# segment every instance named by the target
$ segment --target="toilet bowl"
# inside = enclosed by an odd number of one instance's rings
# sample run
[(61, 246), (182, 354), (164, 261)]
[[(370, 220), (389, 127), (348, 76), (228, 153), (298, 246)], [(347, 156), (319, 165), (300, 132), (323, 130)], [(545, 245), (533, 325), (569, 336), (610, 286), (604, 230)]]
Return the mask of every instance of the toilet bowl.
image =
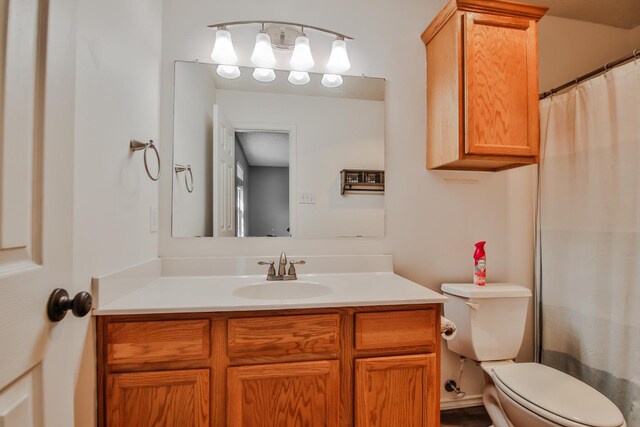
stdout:
[(456, 324), (457, 336), (446, 343), (450, 350), (480, 363), (489, 380), (483, 392), (483, 402), (495, 427), (626, 427), (625, 421), (619, 409), (605, 396), (593, 388), (571, 376), (547, 366), (534, 363), (513, 363), (522, 343), (528, 305), (531, 294), (529, 289), (511, 284), (488, 284), (482, 287), (471, 284), (442, 284), (442, 291), (449, 299), (444, 305), (444, 315)]

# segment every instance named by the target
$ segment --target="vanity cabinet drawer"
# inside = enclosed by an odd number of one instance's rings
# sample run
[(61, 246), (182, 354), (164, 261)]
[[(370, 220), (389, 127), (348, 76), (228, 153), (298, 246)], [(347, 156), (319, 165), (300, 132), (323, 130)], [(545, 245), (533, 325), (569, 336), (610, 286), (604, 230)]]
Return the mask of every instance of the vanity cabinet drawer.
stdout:
[(197, 320), (158, 321), (120, 322), (109, 323), (107, 327), (107, 362), (112, 365), (117, 364), (130, 364), (185, 361), (200, 360), (209, 358), (210, 350), (210, 319), (199, 319)]
[(228, 319), (228, 354), (230, 358), (289, 356), (307, 356), (320, 355), (324, 357), (337, 357), (339, 349), (339, 329), (340, 319), (339, 314), (322, 314), (318, 315), (303, 315)]
[(356, 350), (388, 349), (399, 348), (434, 346), (436, 342), (436, 315), (435, 310), (428, 309), (424, 310), (398, 311), (367, 313), (359, 313), (355, 315), (355, 344)]

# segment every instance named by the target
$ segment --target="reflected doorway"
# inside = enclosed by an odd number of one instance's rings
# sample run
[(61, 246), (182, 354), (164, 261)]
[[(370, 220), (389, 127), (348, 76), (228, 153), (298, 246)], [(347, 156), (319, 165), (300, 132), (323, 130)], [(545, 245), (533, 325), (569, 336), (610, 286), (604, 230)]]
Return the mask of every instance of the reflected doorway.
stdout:
[(290, 212), (290, 144), (288, 132), (268, 131), (235, 131), (236, 195), (236, 237), (291, 237)]

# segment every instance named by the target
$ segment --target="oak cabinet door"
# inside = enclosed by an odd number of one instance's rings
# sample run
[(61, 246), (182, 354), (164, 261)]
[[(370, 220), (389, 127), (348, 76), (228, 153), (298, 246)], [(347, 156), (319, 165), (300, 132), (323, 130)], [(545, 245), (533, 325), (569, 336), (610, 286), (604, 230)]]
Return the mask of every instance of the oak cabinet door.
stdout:
[(339, 422), (340, 387), (339, 378), (339, 361), (333, 360), (232, 367), (228, 369), (228, 427), (285, 427), (289, 426), (312, 427), (337, 427)]
[(436, 354), (430, 354), (359, 359), (355, 360), (355, 405), (356, 427), (435, 427), (439, 425), (439, 402), (436, 401), (438, 383)]
[(204, 427), (209, 425), (210, 391), (210, 372), (207, 368), (200, 370), (189, 370), (111, 374), (107, 376), (106, 414), (107, 418), (107, 426), (112, 427)]
[(466, 130), (465, 153), (516, 156), (538, 156), (539, 128), (537, 66), (537, 38), (535, 21), (524, 18), (498, 16), (469, 12), (465, 14), (464, 29), (466, 96)]

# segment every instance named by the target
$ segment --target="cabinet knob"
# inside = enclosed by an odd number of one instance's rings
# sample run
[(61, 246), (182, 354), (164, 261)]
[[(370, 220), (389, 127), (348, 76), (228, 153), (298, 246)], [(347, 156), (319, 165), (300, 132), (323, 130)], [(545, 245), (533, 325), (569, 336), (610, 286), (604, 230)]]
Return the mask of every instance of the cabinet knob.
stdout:
[(68, 293), (65, 289), (57, 288), (50, 295), (47, 305), (47, 312), (49, 319), (53, 322), (58, 322), (64, 318), (68, 310), (72, 310), (72, 313), (77, 317), (83, 317), (91, 311), (92, 305), (92, 296), (87, 292), (79, 292), (74, 298), (70, 299)]

